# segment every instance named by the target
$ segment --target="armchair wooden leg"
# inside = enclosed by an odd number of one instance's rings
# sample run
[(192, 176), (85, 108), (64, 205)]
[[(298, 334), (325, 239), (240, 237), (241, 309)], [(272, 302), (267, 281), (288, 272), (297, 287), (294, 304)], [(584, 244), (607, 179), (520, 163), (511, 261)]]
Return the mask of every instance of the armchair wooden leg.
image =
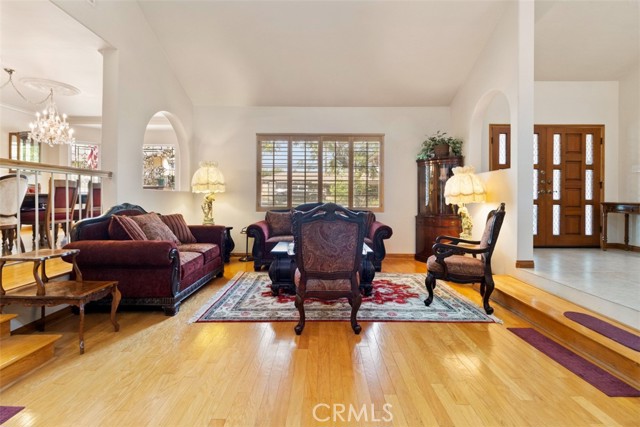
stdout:
[(357, 322), (357, 313), (360, 307), (362, 301), (362, 297), (358, 287), (358, 292), (354, 293), (354, 295), (349, 300), (351, 307), (351, 325), (354, 333), (358, 335), (361, 331), (361, 326)]
[(487, 275), (484, 279), (480, 286), (481, 292), (482, 297), (483, 295), (483, 306), (487, 314), (491, 314), (495, 311), (489, 304), (490, 297), (495, 287), (492, 275)]
[(296, 325), (294, 329), (296, 334), (300, 335), (304, 329), (305, 323), (305, 322), (304, 299), (298, 294), (296, 294), (295, 305), (299, 312), (299, 316), (300, 316), (298, 324)]
[(435, 286), (436, 279), (433, 275), (429, 273), (426, 278), (425, 281), (425, 286), (428, 292), (428, 296), (425, 300), (424, 302), (426, 306), (428, 306), (432, 303), (434, 296), (433, 290)]

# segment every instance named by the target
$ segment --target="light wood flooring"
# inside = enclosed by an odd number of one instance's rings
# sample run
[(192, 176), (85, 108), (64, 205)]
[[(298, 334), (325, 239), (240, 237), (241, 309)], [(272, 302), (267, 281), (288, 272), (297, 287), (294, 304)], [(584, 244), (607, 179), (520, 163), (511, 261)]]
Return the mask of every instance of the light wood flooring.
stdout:
[[(167, 317), (160, 311), (119, 311), (120, 332), (114, 333), (107, 313), (88, 313), (85, 326), (86, 354), (77, 354), (77, 317), (72, 315), (47, 324), (47, 332), (62, 334), (52, 361), (1, 392), (0, 405), (27, 407), (4, 425), (9, 426), (400, 426), (638, 426), (640, 422), (640, 398), (610, 398), (517, 338), (506, 327), (530, 325), (494, 302), (495, 313), (505, 324), (361, 323), (364, 331), (356, 337), (347, 322), (308, 322), (302, 336), (295, 336), (293, 323), (227, 323), (189, 324), (189, 319), (236, 271), (252, 271), (252, 263), (240, 263), (236, 258), (226, 267), (224, 279), (216, 279), (186, 301), (176, 317)], [(388, 257), (383, 264), (384, 272), (424, 272), (424, 264), (407, 259)], [(478, 293), (469, 286), (453, 286), (479, 304)]]

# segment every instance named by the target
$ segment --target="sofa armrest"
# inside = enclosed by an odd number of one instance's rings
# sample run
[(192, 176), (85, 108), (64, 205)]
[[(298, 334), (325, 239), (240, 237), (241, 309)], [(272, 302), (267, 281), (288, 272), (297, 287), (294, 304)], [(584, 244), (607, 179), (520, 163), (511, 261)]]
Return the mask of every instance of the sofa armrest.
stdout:
[(261, 220), (247, 227), (247, 234), (255, 239), (258, 239), (264, 242), (270, 238), (270, 232), (268, 224), (265, 220)]
[[(64, 249), (79, 249), (80, 253), (77, 256), (76, 260), (79, 265), (90, 265), (146, 267), (171, 267), (174, 259), (179, 255), (175, 244), (169, 241), (143, 240), (83, 240), (66, 244)], [(65, 261), (71, 262), (71, 257), (65, 257)]]
[(368, 237), (373, 243), (374, 258), (377, 262), (381, 262), (386, 256), (386, 252), (383, 240), (391, 237), (393, 232), (390, 226), (384, 224), (379, 221), (374, 221), (371, 225), (369, 229)]

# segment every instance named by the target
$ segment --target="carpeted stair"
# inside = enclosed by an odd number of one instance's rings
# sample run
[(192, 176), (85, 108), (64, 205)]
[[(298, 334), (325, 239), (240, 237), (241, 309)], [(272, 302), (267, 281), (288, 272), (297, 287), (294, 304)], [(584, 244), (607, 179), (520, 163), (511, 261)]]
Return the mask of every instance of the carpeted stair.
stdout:
[(611, 329), (619, 329), (635, 336), (640, 335), (639, 331), (605, 317), (520, 281), (510, 276), (501, 276), (495, 275), (496, 288), (492, 296), (492, 300), (507, 308), (532, 324), (535, 328), (565, 347), (636, 388), (640, 388), (640, 352), (633, 349), (616, 341), (614, 336), (608, 337), (572, 319), (571, 313), (581, 313), (588, 317), (597, 318), (609, 324)]

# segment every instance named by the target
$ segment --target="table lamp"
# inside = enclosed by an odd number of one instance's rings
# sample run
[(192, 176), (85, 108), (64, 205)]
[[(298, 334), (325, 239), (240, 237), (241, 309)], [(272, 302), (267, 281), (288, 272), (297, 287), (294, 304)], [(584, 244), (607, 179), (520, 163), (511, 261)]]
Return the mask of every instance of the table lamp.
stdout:
[(210, 161), (200, 162), (200, 166), (193, 176), (191, 181), (192, 193), (205, 193), (204, 199), (201, 206), (204, 214), (203, 225), (214, 225), (213, 210), (213, 203), (215, 200), (215, 193), (220, 193), (225, 192), (225, 179), (216, 162)]
[(473, 166), (464, 166), (452, 168), (453, 174), (446, 182), (444, 191), (445, 201), (448, 204), (453, 204), (458, 206), (458, 212), (462, 221), (462, 232), (459, 236), (464, 239), (470, 239), (473, 225), (472, 220), (465, 205), (467, 203), (485, 202), (486, 198), (486, 192), (479, 178), (475, 175)]

